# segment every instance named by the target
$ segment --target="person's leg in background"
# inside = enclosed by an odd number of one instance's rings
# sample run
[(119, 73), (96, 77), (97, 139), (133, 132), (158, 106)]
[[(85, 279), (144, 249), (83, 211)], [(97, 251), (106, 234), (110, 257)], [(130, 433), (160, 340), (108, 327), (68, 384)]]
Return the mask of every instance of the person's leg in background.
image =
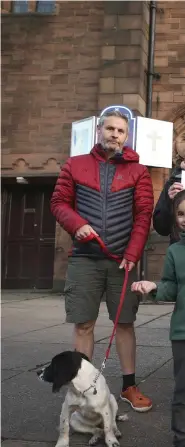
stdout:
[[(136, 342), (134, 324), (139, 305), (139, 298), (133, 293), (130, 290), (132, 282), (136, 279), (136, 269), (133, 271), (129, 273), (129, 279), (126, 296), (124, 302), (116, 332), (116, 345), (117, 351), (120, 361), (121, 368), (123, 373), (123, 385), (120, 397), (131, 405), (133, 409), (139, 412), (144, 412), (148, 411), (152, 408), (152, 404), (151, 400), (140, 392), (136, 386), (135, 379), (136, 348)], [(120, 300), (124, 277), (124, 271), (120, 270), (116, 262), (108, 260), (107, 295), (107, 303), (110, 319), (114, 321), (115, 319), (117, 310)]]
[(74, 341), (75, 349), (87, 355), (90, 360), (92, 359), (94, 347), (94, 327), (98, 316), (101, 299), (104, 292), (106, 280), (106, 272), (104, 266), (104, 260), (98, 260), (82, 257), (71, 257), (69, 261), (64, 292), (65, 298), (66, 322), (74, 324)]
[(175, 385), (173, 401), (172, 406), (172, 429), (174, 433), (174, 437), (173, 444), (174, 447), (185, 447), (185, 340), (181, 341), (172, 341), (172, 346), (174, 365), (174, 373)]

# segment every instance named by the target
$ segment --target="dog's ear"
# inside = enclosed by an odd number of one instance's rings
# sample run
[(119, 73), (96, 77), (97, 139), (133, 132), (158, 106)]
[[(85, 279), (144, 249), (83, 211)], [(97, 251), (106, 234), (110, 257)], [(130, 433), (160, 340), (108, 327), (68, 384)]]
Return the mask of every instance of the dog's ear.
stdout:
[(67, 384), (70, 380), (69, 372), (68, 371), (65, 365), (60, 362), (55, 362), (55, 364), (53, 366), (53, 381), (52, 392), (54, 393), (59, 392), (62, 387), (63, 386)]
[(53, 383), (52, 388), (52, 392), (55, 393), (59, 392), (61, 388), (64, 384), (61, 378), (59, 373), (58, 373), (56, 374), (55, 374)]
[(80, 354), (82, 358), (89, 362), (90, 362), (90, 360), (87, 356), (86, 354), (80, 352), (79, 354)]
[(78, 352), (72, 351), (66, 351), (61, 354), (55, 357), (52, 361), (53, 379), (53, 383), (52, 392), (54, 393), (59, 392), (62, 386), (66, 385), (70, 382), (77, 376), (78, 372), (81, 367), (82, 358), (88, 359), (86, 356)]

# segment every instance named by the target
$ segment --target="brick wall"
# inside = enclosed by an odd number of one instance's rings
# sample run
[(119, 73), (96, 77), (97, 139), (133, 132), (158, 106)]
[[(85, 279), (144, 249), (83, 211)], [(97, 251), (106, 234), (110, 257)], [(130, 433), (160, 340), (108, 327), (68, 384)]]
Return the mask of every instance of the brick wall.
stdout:
[[(174, 122), (176, 129), (176, 117), (178, 121), (179, 110), (184, 103), (185, 105), (185, 2), (157, 2), (158, 11), (157, 15), (156, 26), (155, 51), (155, 71), (160, 73), (161, 77), (159, 81), (155, 81), (153, 87), (153, 118), (172, 121)], [(155, 201), (157, 201), (160, 192), (166, 179), (169, 175), (169, 171), (161, 168), (161, 171), (157, 170), (153, 170), (152, 176), (155, 187)]]
[(51, 155), (60, 162), (66, 158), (69, 152), (69, 147), (71, 127), (71, 122), (97, 113), (101, 46), (101, 33), (103, 22), (103, 2), (74, 2), (58, 2), (58, 14), (53, 16), (2, 16), (2, 130), (3, 156), (7, 155), (5, 164), (12, 160), (11, 154), (25, 158), (29, 161), (31, 155), (35, 163), (45, 162)]
[(104, 13), (104, 26), (102, 36), (102, 52), (101, 56), (102, 60), (100, 78), (99, 101), (99, 110), (113, 103), (124, 104), (142, 115), (145, 115), (145, 104), (146, 76), (145, 71), (147, 66), (148, 34), (148, 22), (149, 16), (146, 2), (134, 1), (115, 1), (105, 2)]
[(158, 8), (163, 9), (163, 12), (157, 14), (155, 53), (155, 70), (161, 74), (161, 78), (159, 82), (154, 82), (153, 105), (153, 116), (160, 119), (166, 119), (167, 114), (169, 116), (173, 109), (185, 102), (185, 2), (180, 2), (158, 2)]

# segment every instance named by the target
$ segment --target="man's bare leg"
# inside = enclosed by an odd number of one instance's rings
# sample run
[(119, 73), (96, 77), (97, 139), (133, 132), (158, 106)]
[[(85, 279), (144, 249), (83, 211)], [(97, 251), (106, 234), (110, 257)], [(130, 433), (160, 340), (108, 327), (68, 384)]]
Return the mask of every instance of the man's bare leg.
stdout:
[(124, 376), (125, 375), (134, 374), (135, 372), (136, 354), (136, 340), (134, 326), (133, 324), (118, 324), (116, 332), (116, 344), (117, 352), (119, 357), (122, 370)]
[(89, 359), (92, 360), (93, 353), (94, 349), (94, 327), (96, 322), (94, 321), (90, 321), (82, 324), (75, 325), (74, 331), (75, 345), (75, 349), (80, 352), (86, 354)]

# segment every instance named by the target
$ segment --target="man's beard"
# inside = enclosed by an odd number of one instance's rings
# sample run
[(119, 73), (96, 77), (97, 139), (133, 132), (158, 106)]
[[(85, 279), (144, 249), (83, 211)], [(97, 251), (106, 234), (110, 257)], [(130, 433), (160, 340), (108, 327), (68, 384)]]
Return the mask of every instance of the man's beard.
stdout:
[(118, 145), (116, 148), (114, 144), (112, 147), (110, 142), (109, 145), (106, 143), (102, 141), (101, 143), (100, 141), (100, 144), (103, 150), (107, 152), (112, 152), (116, 154), (116, 153), (120, 153), (120, 155), (123, 151), (123, 147), (119, 147)]

